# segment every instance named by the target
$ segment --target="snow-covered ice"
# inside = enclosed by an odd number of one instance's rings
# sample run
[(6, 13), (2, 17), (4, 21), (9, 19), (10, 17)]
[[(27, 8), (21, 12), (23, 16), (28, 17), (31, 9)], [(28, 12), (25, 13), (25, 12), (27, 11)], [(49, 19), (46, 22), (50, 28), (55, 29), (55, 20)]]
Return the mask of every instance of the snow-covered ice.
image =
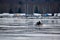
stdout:
[[(0, 18), (0, 40), (60, 40), (60, 19), (26, 19), (12, 18)], [(38, 21), (40, 21), (44, 24), (41, 26), (35, 26), (35, 23)]]

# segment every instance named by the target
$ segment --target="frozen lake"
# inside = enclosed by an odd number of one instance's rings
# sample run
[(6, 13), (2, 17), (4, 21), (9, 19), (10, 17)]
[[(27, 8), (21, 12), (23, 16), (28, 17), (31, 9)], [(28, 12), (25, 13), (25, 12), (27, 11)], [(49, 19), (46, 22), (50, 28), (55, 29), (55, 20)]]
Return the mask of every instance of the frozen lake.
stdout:
[[(26, 19), (12, 18), (0, 18), (0, 40), (60, 40), (60, 19)], [(40, 26), (37, 26), (35, 25), (36, 23), (37, 22), (40, 21), (44, 24)]]

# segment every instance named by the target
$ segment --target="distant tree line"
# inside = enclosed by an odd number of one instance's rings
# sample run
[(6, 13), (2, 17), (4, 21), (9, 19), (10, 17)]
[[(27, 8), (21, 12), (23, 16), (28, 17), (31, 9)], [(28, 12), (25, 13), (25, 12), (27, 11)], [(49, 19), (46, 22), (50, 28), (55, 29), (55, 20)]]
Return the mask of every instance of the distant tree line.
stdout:
[[(18, 8), (18, 12), (16, 9), (17, 12), (15, 13), (22, 13), (22, 9), (20, 8)], [(23, 5), (24, 4), (20, 1), (19, 0), (19, 5)], [(12, 9), (11, 10), (10, 8), (9, 13), (14, 13)]]

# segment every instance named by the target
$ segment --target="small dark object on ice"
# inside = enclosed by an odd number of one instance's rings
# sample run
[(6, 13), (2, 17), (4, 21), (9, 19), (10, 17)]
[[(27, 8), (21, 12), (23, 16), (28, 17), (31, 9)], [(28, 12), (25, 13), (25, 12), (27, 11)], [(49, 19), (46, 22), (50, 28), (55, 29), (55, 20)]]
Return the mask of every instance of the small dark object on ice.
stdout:
[(43, 24), (39, 21), (35, 24), (39, 26), (40, 25), (41, 25)]

